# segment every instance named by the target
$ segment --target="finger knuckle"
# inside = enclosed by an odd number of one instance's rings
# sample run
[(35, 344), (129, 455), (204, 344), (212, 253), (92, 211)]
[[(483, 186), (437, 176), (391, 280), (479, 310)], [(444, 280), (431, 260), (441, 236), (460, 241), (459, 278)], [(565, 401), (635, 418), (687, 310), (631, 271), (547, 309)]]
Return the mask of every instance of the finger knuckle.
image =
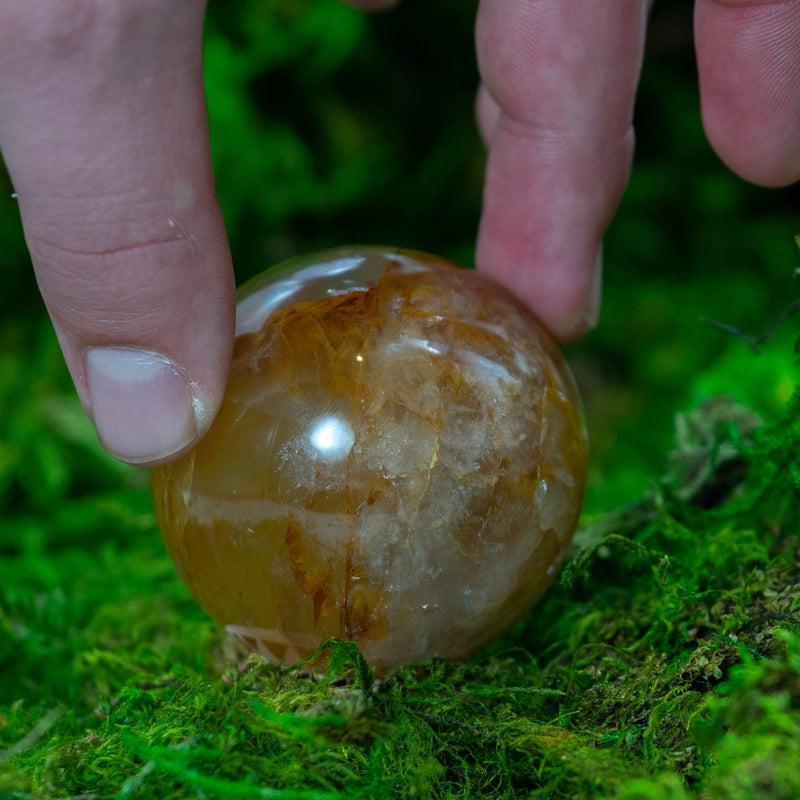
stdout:
[(162, 318), (166, 316), (164, 305), (168, 297), (174, 297), (178, 287), (174, 279), (176, 271), (169, 268), (171, 263), (179, 259), (181, 243), (166, 241), (129, 241), (109, 248), (105, 245), (84, 249), (68, 243), (29, 236), (28, 242), (42, 292), (53, 315), (64, 329), (101, 334), (104, 329), (115, 331)]

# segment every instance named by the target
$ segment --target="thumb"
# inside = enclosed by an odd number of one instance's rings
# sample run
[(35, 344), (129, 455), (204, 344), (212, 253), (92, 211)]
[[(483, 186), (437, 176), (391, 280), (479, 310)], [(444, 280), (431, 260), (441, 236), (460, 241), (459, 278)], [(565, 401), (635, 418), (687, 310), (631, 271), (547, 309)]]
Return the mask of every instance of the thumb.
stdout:
[(221, 402), (233, 339), (234, 293), (230, 255), (213, 187), (201, 69), (201, 49), (204, 3), (193, 0), (79, 0), (65, 5), (56, 0), (4, 0), (0, 14), (0, 146), (19, 198), (23, 224), (37, 279), (81, 400), (92, 417), (102, 444), (119, 459), (138, 464), (162, 463), (188, 449), (207, 430)]

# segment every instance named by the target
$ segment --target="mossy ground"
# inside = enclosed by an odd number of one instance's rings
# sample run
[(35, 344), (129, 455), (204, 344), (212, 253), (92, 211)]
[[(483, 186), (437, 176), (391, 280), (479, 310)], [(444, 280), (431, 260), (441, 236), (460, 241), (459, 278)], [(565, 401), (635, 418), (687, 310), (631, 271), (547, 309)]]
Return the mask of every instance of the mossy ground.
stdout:
[[(766, 426), (730, 400), (721, 398), (679, 419), (679, 441), (661, 479), (638, 501), (614, 511), (588, 516), (558, 582), (541, 604), (495, 645), (468, 662), (412, 665), (376, 682), (352, 644), (330, 643), (325, 674), (313, 665), (285, 671), (234, 651), (179, 585), (157, 534), (146, 488), (133, 486), (141, 475), (106, 473), (89, 494), (5, 521), (0, 548), (0, 798), (310, 798), (459, 797), (790, 798), (800, 796), (800, 443), (800, 403)], [(23, 370), (3, 361), (5, 384), (27, 397), (12, 423), (6, 456), (25, 453), (16, 464), (14, 492), (24, 490), (26, 473), (37, 483), (32, 498), (59, 490), (41, 483), (74, 465), (112, 467), (98, 450), (74, 400), (59, 397), (47, 380), (25, 388)], [(58, 358), (50, 338), (44, 336), (40, 358)], [(25, 419), (35, 434), (35, 447), (27, 439)]]
[[(585, 390), (593, 460), (586, 513), (571, 557), (554, 588), (513, 631), (468, 663), (411, 666), (376, 683), (348, 646), (333, 645), (328, 675), (314, 679), (315, 669), (281, 671), (233, 652), (178, 581), (156, 531), (145, 477), (103, 455), (72, 391), (35, 291), (9, 183), (0, 180), (0, 222), (4, 283), (0, 301), (0, 798), (522, 798), (800, 798), (800, 629), (800, 427), (794, 342), (798, 323), (791, 318), (758, 353), (698, 320), (701, 315), (759, 330), (795, 296), (798, 190), (768, 193), (745, 185), (720, 166), (704, 139), (697, 106), (689, 5), (681, 0), (661, 0), (656, 5), (636, 118), (638, 153), (632, 183), (606, 241), (607, 282), (601, 326), (569, 354)], [(211, 3), (205, 61), (217, 182), (240, 281), (283, 257), (345, 242), (385, 242), (432, 250), (469, 264), (479, 208), (483, 154), (470, 115), (476, 76), (471, 42), (474, 2), (405, 3), (398, 12), (369, 20), (333, 0), (242, 0)], [(707, 402), (722, 393), (737, 402)]]
[[(154, 528), (146, 489), (103, 490), (3, 526), (0, 582), (0, 797), (229, 797), (233, 798), (464, 797), (790, 798), (800, 795), (800, 690), (800, 422), (794, 405), (782, 420), (761, 427), (731, 401), (715, 401), (683, 419), (669, 474), (634, 505), (588, 519), (557, 585), (537, 608), (496, 644), (466, 664), (431, 663), (405, 668), (377, 683), (352, 645), (334, 643), (326, 677), (310, 669), (281, 670), (229, 650), (220, 631), (198, 610), (175, 577)], [(51, 423), (53, 464), (75, 448), (83, 460), (102, 459), (74, 403), (55, 404), (33, 391), (27, 400)], [(47, 534), (71, 518), (69, 541)], [(31, 468), (38, 481), (48, 466)], [(36, 420), (28, 403), (20, 413)]]

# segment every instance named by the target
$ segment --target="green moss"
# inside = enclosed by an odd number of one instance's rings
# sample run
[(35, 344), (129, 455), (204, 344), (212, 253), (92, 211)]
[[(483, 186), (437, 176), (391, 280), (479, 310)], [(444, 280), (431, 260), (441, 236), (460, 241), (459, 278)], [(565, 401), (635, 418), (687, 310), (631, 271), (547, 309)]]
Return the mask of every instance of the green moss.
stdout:
[[(273, 798), (491, 797), (794, 797), (800, 790), (797, 762), (800, 734), (800, 583), (797, 497), (800, 474), (800, 421), (797, 402), (780, 421), (758, 428), (754, 416), (725, 399), (710, 402), (678, 423), (679, 443), (666, 477), (636, 503), (586, 520), (558, 583), (538, 607), (496, 644), (467, 663), (430, 663), (401, 669), (377, 683), (352, 643), (327, 643), (327, 672), (318, 661), (286, 672), (235, 652), (179, 585), (155, 533), (146, 493), (133, 487), (74, 499), (63, 486), (64, 506), (46, 518), (57, 532), (36, 544), (16, 537), (14, 525), (0, 528), (5, 557), (0, 566), (0, 796), (31, 798), (66, 796)], [(54, 457), (101, 458), (85, 438), (55, 438)]]
[[(4, 282), (0, 302), (0, 798), (573, 798), (792, 798), (800, 796), (800, 587), (798, 505), (800, 454), (794, 317), (757, 353), (701, 321), (708, 317), (745, 331), (762, 331), (789, 303), (796, 260), (797, 196), (791, 191), (765, 193), (736, 179), (712, 156), (700, 124), (688, 5), (680, 0), (656, 3), (636, 120), (638, 152), (632, 183), (605, 242), (606, 290), (600, 328), (569, 352), (584, 391), (593, 450), (586, 518), (560, 580), (537, 607), (499, 641), (467, 663), (412, 666), (376, 683), (351, 645), (331, 644), (326, 677), (314, 677), (321, 664), (284, 672), (235, 652), (179, 583), (158, 536), (144, 477), (104, 455), (78, 403), (36, 295), (10, 184), (0, 175), (0, 224)], [(389, 242), (428, 249), (471, 262), (485, 158), (470, 116), (474, 91), (473, 2), (405, 3), (392, 15), (365, 17), (333, 0), (243, 0), (237, 4), (210, 3), (205, 67), (217, 182), (240, 281), (286, 256), (348, 241)]]

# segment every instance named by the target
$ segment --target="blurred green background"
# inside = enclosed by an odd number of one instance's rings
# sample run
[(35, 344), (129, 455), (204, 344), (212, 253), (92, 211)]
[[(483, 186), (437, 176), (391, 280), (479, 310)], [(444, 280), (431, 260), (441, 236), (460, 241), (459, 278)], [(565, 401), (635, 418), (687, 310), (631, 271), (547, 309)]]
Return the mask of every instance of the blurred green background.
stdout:
[[(281, 259), (331, 245), (356, 242), (389, 243), (430, 250), (471, 265), (479, 211), (484, 153), (473, 124), (473, 99), (477, 79), (472, 42), (474, 1), (408, 2), (392, 13), (365, 15), (328, 0), (244, 0), (234, 5), (211, 2), (206, 47), (206, 79), (217, 183), (240, 282)], [(764, 328), (787, 304), (795, 288), (798, 189), (769, 191), (749, 186), (728, 172), (708, 146), (701, 127), (692, 48), (691, 13), (685, 3), (662, 1), (655, 9), (636, 114), (638, 148), (633, 179), (605, 244), (606, 291), (600, 327), (568, 352), (584, 390), (594, 450), (589, 508), (608, 507), (636, 494), (661, 467), (675, 412), (715, 392), (727, 392), (768, 415), (787, 399), (792, 387), (790, 346), (772, 346), (758, 356), (701, 320), (707, 316), (754, 332)], [(2, 363), (0, 394), (4, 409), (0, 456), (0, 502), (6, 516), (32, 512), (96, 486), (99, 462), (117, 477), (121, 471), (99, 457), (88, 466), (77, 452), (59, 465), (48, 440), (55, 424), (21, 399), (58, 389), (61, 408), (50, 411), (79, 425), (64, 370), (60, 366), (26, 255), (11, 186), (4, 180), (0, 194), (0, 236), (5, 283), (0, 303)]]
[[(207, 33), (206, 78), (217, 184), (240, 282), (287, 256), (347, 242), (384, 243), (427, 249), (471, 265), (480, 205), (484, 153), (473, 125), (473, 99), (477, 81), (472, 38), (476, 2), (409, 0), (396, 11), (369, 17), (330, 0), (211, 0)], [(65, 709), (60, 744), (43, 742), (10, 779), (77, 792), (87, 785), (117, 787), (106, 749), (90, 760), (85, 727), (102, 728), (113, 692), (167, 673), (202, 675), (215, 687), (218, 629), (201, 613), (178, 581), (156, 533), (145, 473), (119, 464), (103, 453), (72, 389), (32, 276), (10, 183), (0, 175), (0, 236), (3, 277), (0, 311), (0, 755), (55, 709)], [(747, 185), (727, 171), (706, 143), (701, 126), (692, 47), (691, 10), (683, 0), (660, 0), (654, 12), (636, 115), (638, 147), (632, 182), (605, 242), (605, 302), (599, 328), (567, 352), (584, 392), (592, 446), (588, 515), (632, 502), (664, 472), (676, 414), (724, 392), (770, 419), (787, 403), (795, 385), (794, 321), (786, 321), (760, 353), (703, 321), (706, 317), (757, 333), (769, 327), (799, 292), (793, 276), (800, 263), (794, 237), (800, 232), (798, 188), (770, 192)], [(68, 780), (58, 758), (87, 763), (92, 777)], [(124, 707), (112, 732), (128, 725)]]

